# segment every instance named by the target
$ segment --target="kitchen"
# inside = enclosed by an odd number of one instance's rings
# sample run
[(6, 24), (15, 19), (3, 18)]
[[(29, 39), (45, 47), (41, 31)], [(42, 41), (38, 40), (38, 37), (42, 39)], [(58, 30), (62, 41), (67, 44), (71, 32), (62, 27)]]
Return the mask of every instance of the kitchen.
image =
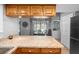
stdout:
[[(0, 47), (1, 51), (3, 50), (7, 51), (6, 54), (66, 54), (70, 53), (70, 25), (69, 21), (70, 23), (70, 18), (76, 15), (76, 11), (78, 11), (79, 9), (79, 8), (75, 8), (79, 6), (79, 5), (68, 5), (70, 7), (67, 7), (67, 5), (64, 5), (62, 7), (62, 4), (56, 5), (58, 4), (23, 4), (25, 5), (21, 4), (7, 4), (5, 5), (0, 5), (0, 10), (1, 20), (0, 25), (1, 23), (0, 28), (0, 38), (1, 36), (0, 43)], [(71, 8), (71, 10), (69, 9), (67, 8)], [(68, 12), (65, 11), (68, 10)], [(71, 7), (74, 6), (73, 8)], [(64, 9), (65, 8), (67, 9)]]

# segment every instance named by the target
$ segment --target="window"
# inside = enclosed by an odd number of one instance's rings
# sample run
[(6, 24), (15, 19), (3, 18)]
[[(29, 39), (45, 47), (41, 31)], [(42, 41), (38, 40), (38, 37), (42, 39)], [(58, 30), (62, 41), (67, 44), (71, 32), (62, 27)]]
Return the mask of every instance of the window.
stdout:
[(53, 21), (53, 30), (59, 30), (60, 28), (60, 22), (58, 21)]
[(34, 20), (32, 21), (33, 25), (33, 33), (36, 34), (46, 34), (47, 30), (48, 22), (49, 24), (48, 20), (43, 20), (45, 19), (41, 20), (43, 19), (36, 19), (38, 20)]

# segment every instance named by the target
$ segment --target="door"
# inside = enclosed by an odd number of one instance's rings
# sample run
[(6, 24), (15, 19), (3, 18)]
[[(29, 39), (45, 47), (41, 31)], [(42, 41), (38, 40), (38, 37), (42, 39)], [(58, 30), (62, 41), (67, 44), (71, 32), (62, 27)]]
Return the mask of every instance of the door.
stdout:
[(20, 35), (30, 35), (30, 19), (28, 18), (21, 18), (20, 21)]

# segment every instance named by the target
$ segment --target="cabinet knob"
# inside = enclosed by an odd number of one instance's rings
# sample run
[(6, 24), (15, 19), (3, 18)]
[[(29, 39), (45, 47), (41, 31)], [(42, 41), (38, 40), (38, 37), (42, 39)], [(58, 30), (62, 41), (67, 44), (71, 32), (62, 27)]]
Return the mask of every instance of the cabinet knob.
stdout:
[(31, 52), (31, 50), (28, 51)]
[(51, 52), (53, 51), (48, 51)]

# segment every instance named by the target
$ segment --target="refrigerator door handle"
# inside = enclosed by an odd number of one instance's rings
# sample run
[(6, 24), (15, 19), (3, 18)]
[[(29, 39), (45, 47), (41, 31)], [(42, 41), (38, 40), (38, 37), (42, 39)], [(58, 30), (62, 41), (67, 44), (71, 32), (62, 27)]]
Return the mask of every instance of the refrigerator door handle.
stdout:
[(74, 37), (70, 37), (70, 39), (76, 40), (79, 41), (79, 39), (78, 39)]

